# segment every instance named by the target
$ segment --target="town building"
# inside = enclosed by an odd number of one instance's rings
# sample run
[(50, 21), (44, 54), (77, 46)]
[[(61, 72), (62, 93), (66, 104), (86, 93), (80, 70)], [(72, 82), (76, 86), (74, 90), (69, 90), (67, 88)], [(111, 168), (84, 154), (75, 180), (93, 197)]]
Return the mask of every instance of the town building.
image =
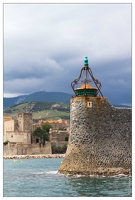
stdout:
[[(38, 123), (33, 123), (32, 117), (32, 113), (18, 113), (17, 118), (17, 120), (15, 120), (10, 116), (4, 116), (4, 134), (3, 141), (5, 145), (4, 146), (4, 155), (24, 155), (37, 154), (52, 153), (52, 145), (61, 146), (64, 144), (67, 144), (67, 140), (69, 133), (69, 121), (67, 120), (60, 120), (62, 119), (56, 120), (39, 120)], [(47, 123), (49, 124), (53, 127), (50, 130), (50, 141), (47, 141), (44, 147), (40, 147), (39, 144), (39, 139), (38, 137), (34, 137), (32, 133), (37, 127), (42, 127), (42, 125)]]

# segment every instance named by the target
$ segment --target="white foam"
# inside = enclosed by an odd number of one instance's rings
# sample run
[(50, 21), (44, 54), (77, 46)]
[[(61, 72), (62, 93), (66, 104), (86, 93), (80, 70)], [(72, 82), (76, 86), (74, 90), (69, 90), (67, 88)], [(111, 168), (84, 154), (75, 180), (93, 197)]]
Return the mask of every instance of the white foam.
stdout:
[(32, 174), (37, 175), (45, 174), (45, 172), (36, 172)]
[(49, 174), (57, 174), (59, 172), (57, 171), (49, 171), (45, 173)]
[(117, 174), (119, 175), (110, 176), (113, 177), (131, 177), (129, 175), (121, 174)]
[(75, 175), (75, 177), (82, 177), (84, 175)]

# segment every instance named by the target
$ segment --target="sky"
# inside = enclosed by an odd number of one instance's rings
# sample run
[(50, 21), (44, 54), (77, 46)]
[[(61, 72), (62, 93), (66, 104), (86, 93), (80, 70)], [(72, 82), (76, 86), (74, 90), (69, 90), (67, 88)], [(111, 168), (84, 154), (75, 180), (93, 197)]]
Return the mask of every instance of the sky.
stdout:
[(3, 75), (4, 97), (14, 97), (20, 95), (30, 94), (38, 91), (57, 92), (63, 92), (73, 94), (73, 91), (71, 87), (71, 82), (78, 77), (83, 66), (84, 57), (87, 56), (89, 60), (89, 66), (91, 69), (95, 78), (99, 80), (102, 84), (101, 90), (104, 96), (108, 98), (109, 102), (115, 104), (121, 104), (132, 105), (132, 23), (131, 4), (126, 4), (122, 3), (116, 4), (107, 3), (103, 4), (96, 3), (96, 4), (88, 3), (90, 4), (46, 4), (48, 3), (40, 4), (8, 4), (4, 4), (3, 12), (4, 38), (4, 53), (3, 62), (4, 60)]

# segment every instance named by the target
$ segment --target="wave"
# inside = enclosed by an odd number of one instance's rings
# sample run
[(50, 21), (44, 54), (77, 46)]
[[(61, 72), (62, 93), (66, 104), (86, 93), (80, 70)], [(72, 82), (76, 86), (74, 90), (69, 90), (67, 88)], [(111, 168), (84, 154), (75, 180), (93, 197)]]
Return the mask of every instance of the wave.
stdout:
[(113, 177), (133, 177), (131, 175), (119, 174), (118, 175), (110, 176)]
[(45, 174), (49, 175), (53, 175), (58, 174), (58, 171), (49, 171), (45, 172), (46, 171), (42, 172), (35, 172), (31, 174), (36, 175), (47, 175)]
[(59, 175), (63, 175), (69, 177), (77, 178), (84, 177), (97, 178), (115, 178), (128, 177), (133, 177), (130, 175), (120, 174), (111, 176), (99, 175), (88, 175), (74, 174), (62, 174), (58, 173)]
[(58, 174), (58, 171), (49, 171), (47, 172), (44, 173), (51, 174)]
[(56, 175), (74, 178), (88, 177), (93, 178), (114, 178), (129, 177), (133, 177), (131, 175), (119, 174), (111, 176), (99, 175), (88, 175), (74, 174), (62, 174), (58, 172), (58, 170), (54, 171), (48, 171), (44, 172), (46, 171), (38, 172), (33, 173), (33, 175), (51, 175), (49, 176), (54, 175)]

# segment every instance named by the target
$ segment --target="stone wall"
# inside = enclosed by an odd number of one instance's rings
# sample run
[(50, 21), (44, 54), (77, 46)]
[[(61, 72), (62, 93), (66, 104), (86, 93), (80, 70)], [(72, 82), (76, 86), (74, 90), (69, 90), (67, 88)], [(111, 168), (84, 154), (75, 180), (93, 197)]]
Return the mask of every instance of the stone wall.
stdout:
[(12, 119), (8, 117), (10, 119), (8, 120), (4, 120), (4, 136), (3, 138), (4, 142), (8, 140), (10, 142), (14, 142), (16, 143), (21, 142), (26, 144), (30, 144), (31, 142), (32, 123), (32, 113), (18, 113), (18, 115), (17, 120), (12, 120)]
[(42, 154), (52, 154), (51, 143), (52, 142), (47, 142), (47, 140), (44, 147), (39, 147), (39, 144), (34, 145), (36, 144), (32, 144), (32, 146), (31, 155)]
[(14, 120), (10, 119), (12, 120), (7, 121), (9, 120), (5, 120), (4, 123), (4, 135), (3, 140), (6, 141), (7, 139), (7, 137), (6, 132), (9, 131), (14, 131), (15, 129), (15, 124)]
[(63, 162), (59, 170), (60, 173), (81, 174), (108, 175), (112, 175), (120, 173), (128, 174), (132, 167), (132, 109), (124, 108), (116, 108), (111, 105), (106, 98), (100, 97), (76, 97), (70, 99), (70, 130), (69, 141), (67, 151)]
[(51, 144), (50, 142), (46, 142), (45, 146), (43, 147), (39, 147), (39, 144), (35, 145), (37, 144), (20, 144), (12, 143), (8, 143), (8, 145), (4, 146), (4, 156), (20, 155), (30, 155), (45, 154), (50, 154), (52, 153)]
[(6, 133), (6, 140), (12, 142), (26, 144), (31, 144), (31, 133), (21, 132), (17, 132), (9, 131), (7, 132)]
[(18, 120), (19, 131), (30, 132), (32, 131), (32, 113), (18, 113), (17, 122)]
[(69, 136), (69, 132), (65, 131), (55, 130), (50, 129), (49, 133), (50, 137), (50, 140), (53, 146), (55, 144), (57, 146), (62, 146), (62, 144), (65, 145), (63, 144), (67, 144), (66, 138), (70, 137)]

